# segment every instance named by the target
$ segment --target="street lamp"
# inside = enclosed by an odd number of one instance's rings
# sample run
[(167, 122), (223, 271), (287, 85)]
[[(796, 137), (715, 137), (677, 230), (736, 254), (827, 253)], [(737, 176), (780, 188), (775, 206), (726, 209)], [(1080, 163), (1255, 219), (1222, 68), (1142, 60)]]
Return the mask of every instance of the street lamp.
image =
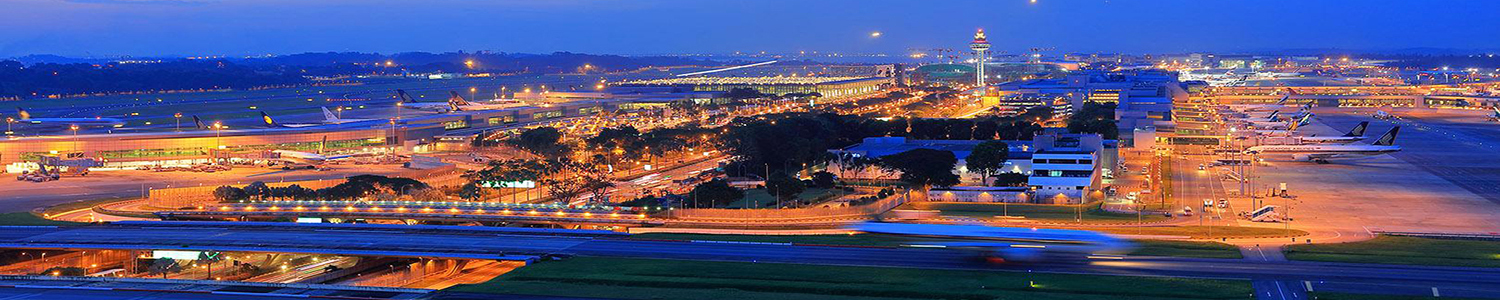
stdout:
[(174, 130), (179, 131), (180, 131), (180, 121), (182, 116), (182, 112), (178, 112), (174, 114), (175, 123)]
[(70, 126), (70, 129), (73, 133), (73, 152), (78, 152), (77, 141), (79, 126), (75, 124)]

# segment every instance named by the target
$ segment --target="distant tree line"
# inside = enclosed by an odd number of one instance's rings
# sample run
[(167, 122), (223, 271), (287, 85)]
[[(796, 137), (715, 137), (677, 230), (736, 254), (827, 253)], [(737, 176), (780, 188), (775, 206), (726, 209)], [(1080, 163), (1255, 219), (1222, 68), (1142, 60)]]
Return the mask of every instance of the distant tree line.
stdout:
[(240, 89), (267, 86), (301, 84), (308, 81), (296, 72), (264, 68), (256, 68), (223, 61), (185, 60), (144, 64), (128, 64), (110, 63), (98, 65), (77, 63), (71, 64), (55, 64), (45, 63), (26, 66), (18, 61), (0, 61), (0, 97), (28, 97), (58, 94), (63, 95), (148, 91), (211, 89)]
[(343, 200), (355, 199), (383, 192), (400, 195), (408, 194), (429, 188), (427, 184), (414, 179), (397, 177), (388, 177), (376, 175), (357, 175), (349, 178), (343, 183), (330, 187), (319, 189), (310, 189), (295, 184), (284, 187), (270, 187), (263, 182), (257, 181), (247, 185), (243, 188), (231, 186), (221, 186), (215, 189), (213, 193), (216, 199), (226, 202), (234, 202), (248, 200)]

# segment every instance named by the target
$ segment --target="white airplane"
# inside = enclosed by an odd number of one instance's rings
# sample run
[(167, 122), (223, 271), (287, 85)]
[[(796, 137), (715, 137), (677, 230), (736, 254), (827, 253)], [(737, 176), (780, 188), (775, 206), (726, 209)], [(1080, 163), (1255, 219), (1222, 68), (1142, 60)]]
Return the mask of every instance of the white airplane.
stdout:
[(1399, 130), (1399, 126), (1393, 128), (1369, 145), (1264, 145), (1249, 147), (1245, 152), (1249, 154), (1257, 154), (1262, 156), (1281, 157), (1289, 156), (1292, 161), (1308, 161), (1322, 163), (1328, 163), (1327, 159), (1356, 158), (1385, 154), (1401, 151), (1401, 147), (1394, 145), (1394, 140)]
[(403, 89), (396, 89), (399, 100), (399, 105), (406, 108), (439, 112), (457, 111), (459, 109), (451, 100), (447, 102), (415, 102)]
[(1394, 116), (1390, 114), (1385, 111), (1377, 109), (1373, 114), (1371, 118), (1384, 120), (1393, 118)]
[(325, 107), (320, 107), (326, 119), (319, 123), (279, 123), (266, 113), (262, 111), (263, 122), (269, 127), (274, 127), (297, 128), (324, 125), (340, 124), (354, 122), (369, 121), (374, 119), (343, 119), (339, 118), (333, 113)]
[(1310, 119), (1313, 115), (1310, 113), (1303, 115), (1295, 121), (1256, 121), (1250, 122), (1250, 126), (1255, 129), (1266, 130), (1278, 130), (1289, 129), (1295, 126), (1305, 125), (1310, 123)]
[(1310, 136), (1303, 136), (1297, 137), (1297, 140), (1305, 144), (1345, 144), (1360, 141), (1364, 139), (1364, 134), (1369, 123), (1368, 121), (1362, 121), (1348, 132), (1341, 136), (1326, 137)]
[(314, 168), (330, 161), (346, 159), (354, 156), (352, 155), (340, 155), (330, 156), (314, 153), (286, 150), (272, 150), (275, 156), (271, 159), (282, 163), (282, 169)]
[(111, 127), (118, 128), (124, 126), (125, 121), (117, 118), (104, 118), (100, 117), (90, 118), (33, 118), (30, 113), (22, 108), (17, 107), (19, 122), (38, 125), (58, 125), (63, 126), (76, 125), (82, 127)]
[[(1093, 231), (1057, 229), (1043, 229), (981, 226), (977, 225), (914, 224), (900, 223), (864, 222), (854, 225), (849, 229), (872, 234), (882, 234), (926, 239), (927, 241), (915, 242), (906, 246), (917, 247), (946, 248), (980, 250), (986, 258), (998, 258), (1002, 260), (1023, 262), (1039, 260), (1050, 254), (1124, 254), (1134, 247), (1129, 241)], [(940, 239), (952, 241), (934, 241), (930, 239)]]
[(1275, 104), (1261, 105), (1228, 105), (1231, 110), (1243, 112), (1253, 112), (1279, 109), (1285, 107), (1285, 104), (1288, 100), (1291, 94), (1287, 93), (1282, 96)]
[(454, 91), (450, 91), (450, 103), (459, 110), (494, 110), (510, 108), (523, 105), (521, 102), (513, 100), (503, 100), (479, 102), (469, 102), (458, 93)]
[(454, 111), (483, 110), (493, 110), (510, 108), (524, 105), (520, 101), (507, 100), (478, 103), (470, 102), (462, 97), (456, 92), (450, 90), (450, 97), (446, 103), (430, 102), (416, 102), (403, 90), (397, 89), (398, 95), (402, 100), (400, 104), (404, 107), (421, 110), (433, 111), (442, 113)]

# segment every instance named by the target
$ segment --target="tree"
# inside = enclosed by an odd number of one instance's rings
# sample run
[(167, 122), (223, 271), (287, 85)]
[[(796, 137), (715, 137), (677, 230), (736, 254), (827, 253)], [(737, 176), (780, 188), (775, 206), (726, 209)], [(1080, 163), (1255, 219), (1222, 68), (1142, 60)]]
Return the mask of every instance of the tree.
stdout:
[(149, 268), (149, 272), (152, 274), (161, 274), (165, 280), (169, 273), (181, 271), (181, 267), (175, 259), (163, 257), (153, 260)]
[(258, 199), (263, 199), (271, 194), (271, 189), (263, 182), (259, 181), (255, 181), (248, 185), (243, 188), (244, 192), (250, 197), (254, 197)]
[(463, 199), (471, 201), (476, 201), (482, 198), (485, 194), (485, 190), (478, 185), (474, 182), (468, 182), (463, 185), (458, 192), (458, 196)]
[(243, 189), (227, 185), (225, 186), (221, 186), (215, 189), (213, 193), (216, 199), (220, 200), (221, 202), (240, 201), (246, 200), (249, 197)]
[(1093, 102), (1086, 102), (1083, 106), (1068, 119), (1068, 131), (1074, 133), (1091, 133), (1100, 134), (1105, 139), (1117, 139), (1119, 134), (1114, 116), (1116, 105), (1112, 104), (1104, 104)]
[(1005, 142), (992, 140), (991, 141), (980, 142), (965, 159), (966, 167), (970, 170), (980, 172), (984, 181), (988, 181), (989, 175), (1004, 168), (1004, 163), (1008, 160), (1009, 148)]
[(541, 127), (527, 130), (511, 140), (509, 142), (522, 149), (543, 157), (565, 157), (569, 150), (567, 146), (559, 143), (562, 137), (562, 133), (558, 129), (551, 127)]
[(880, 158), (880, 164), (885, 168), (902, 172), (900, 180), (914, 186), (924, 189), (931, 186), (951, 186), (959, 183), (959, 178), (951, 171), (958, 160), (951, 151), (919, 148)]
[(779, 200), (789, 200), (794, 198), (806, 189), (805, 185), (802, 181), (795, 178), (784, 172), (777, 172), (773, 173), (766, 181), (766, 187), (770, 193)]
[(815, 186), (826, 189), (834, 187), (836, 180), (835, 174), (825, 171), (820, 171), (812, 174), (812, 180)]
[(694, 207), (720, 207), (739, 200), (744, 197), (744, 191), (729, 185), (727, 181), (723, 179), (716, 179), (696, 185), (689, 194), (689, 200), (693, 202)]
[(1030, 177), (1025, 174), (1019, 173), (1000, 173), (995, 176), (996, 180), (994, 182), (994, 186), (1026, 186)]

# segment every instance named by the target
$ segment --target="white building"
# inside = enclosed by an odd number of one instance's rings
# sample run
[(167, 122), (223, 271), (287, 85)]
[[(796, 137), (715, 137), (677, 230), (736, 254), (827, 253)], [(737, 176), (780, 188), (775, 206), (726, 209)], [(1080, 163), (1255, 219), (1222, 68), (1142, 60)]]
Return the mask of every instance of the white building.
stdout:
[(1040, 203), (1066, 204), (1083, 202), (1086, 196), (1102, 197), (1102, 193), (1090, 196), (1101, 188), (1101, 152), (1105, 149), (1100, 135), (1092, 134), (1068, 134), (1036, 137), (1034, 145), (1038, 150), (1032, 154), (1031, 174), (1028, 183), (1034, 194), (1035, 202)]

